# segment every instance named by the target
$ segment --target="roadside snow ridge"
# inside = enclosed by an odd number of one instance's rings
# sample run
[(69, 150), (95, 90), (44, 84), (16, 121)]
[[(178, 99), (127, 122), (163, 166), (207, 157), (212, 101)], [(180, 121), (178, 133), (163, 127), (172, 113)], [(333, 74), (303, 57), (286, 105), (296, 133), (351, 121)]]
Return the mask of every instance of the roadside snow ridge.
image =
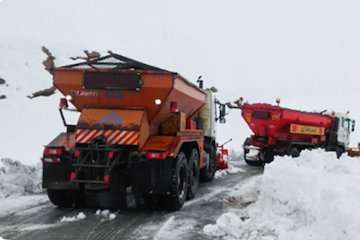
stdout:
[[(234, 188), (232, 201), (233, 205), (228, 208), (228, 212), (219, 217), (215, 223), (207, 225), (203, 229), (206, 234), (228, 240), (235, 239), (254, 239), (305, 240), (309, 239), (320, 240), (331, 240), (335, 239), (350, 240), (357, 239), (360, 235), (360, 180), (360, 159), (344, 156), (340, 159), (336, 159), (335, 153), (326, 153), (320, 150), (303, 152), (300, 158), (293, 159), (289, 157), (278, 158), (272, 163), (265, 166), (264, 174), (254, 178), (240, 188)], [(257, 197), (251, 205), (240, 204), (234, 204), (234, 200), (241, 201), (249, 194)]]

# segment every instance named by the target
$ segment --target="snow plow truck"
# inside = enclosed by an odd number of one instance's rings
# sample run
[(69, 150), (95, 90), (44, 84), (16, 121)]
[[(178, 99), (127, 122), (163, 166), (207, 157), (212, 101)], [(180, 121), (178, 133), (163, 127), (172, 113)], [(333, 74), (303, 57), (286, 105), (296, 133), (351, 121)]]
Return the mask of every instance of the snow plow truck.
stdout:
[(287, 155), (294, 157), (300, 156), (301, 151), (307, 149), (322, 148), (328, 151), (332, 151), (336, 152), (338, 158), (349, 149), (349, 142), (350, 133), (355, 130), (355, 121), (350, 119), (348, 113), (344, 114), (326, 111), (320, 112), (307, 112), (280, 107), (280, 100), (277, 98), (277, 105), (261, 103), (243, 103), (243, 98), (238, 99), (235, 104), (227, 103), (228, 108), (236, 108), (241, 110), (243, 118), (253, 133), (250, 137), (246, 139), (243, 145), (244, 159), (248, 165), (256, 166), (260, 166), (273, 161), (276, 155), (282, 156)]
[[(138, 206), (164, 208), (171, 210), (179, 210), (187, 199), (194, 198), (200, 181), (212, 181), (217, 167), (217, 157), (215, 133), (215, 119), (224, 121), (224, 114), (217, 116), (217, 106), (213, 89), (202, 89), (203, 82), (198, 86), (188, 81), (177, 73), (151, 66), (109, 51), (109, 55), (70, 65), (55, 68), (53, 72), (53, 85), (66, 97), (60, 99), (59, 111), (67, 132), (61, 133), (45, 147), (42, 159), (43, 165), (43, 186), (47, 191), (50, 202), (59, 207), (89, 207), (119, 209), (127, 207), (127, 199), (131, 190)], [(80, 115), (75, 124), (68, 124), (64, 110), (78, 111)]]

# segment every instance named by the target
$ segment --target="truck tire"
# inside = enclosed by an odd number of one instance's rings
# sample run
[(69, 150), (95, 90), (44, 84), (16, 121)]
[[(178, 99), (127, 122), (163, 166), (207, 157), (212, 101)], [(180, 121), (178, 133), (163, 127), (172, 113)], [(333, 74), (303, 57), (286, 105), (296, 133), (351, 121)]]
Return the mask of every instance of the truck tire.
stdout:
[(74, 196), (73, 191), (69, 190), (56, 190), (48, 189), (47, 192), (49, 199), (53, 204), (60, 208), (70, 208), (74, 206)]
[(259, 167), (263, 167), (265, 164), (265, 162), (259, 160), (257, 161), (252, 160), (248, 160), (246, 156), (249, 152), (249, 151), (250, 150), (245, 147), (251, 145), (251, 138), (249, 137), (247, 138), (246, 138), (243, 144), (243, 148), (244, 156), (243, 155), (244, 161), (245, 161), (247, 165), (252, 166)]
[(264, 151), (260, 153), (261, 160), (265, 163), (269, 163), (273, 161), (274, 159), (274, 154), (272, 150), (267, 149), (265, 150)]
[(198, 189), (199, 184), (200, 172), (198, 164), (199, 158), (199, 154), (197, 150), (195, 149), (193, 149), (190, 156), (189, 161), (189, 165), (188, 170), (189, 168), (189, 184), (188, 188), (187, 199), (193, 199)]
[(165, 204), (168, 209), (168, 210), (175, 211), (181, 209), (185, 202), (189, 184), (188, 183), (188, 174), (189, 170), (188, 169), (187, 160), (185, 154), (182, 152), (180, 152), (177, 157), (175, 166), (172, 170), (171, 183), (171, 191), (169, 196), (165, 196)]
[(247, 138), (246, 138), (243, 144), (243, 147), (244, 153), (248, 153), (249, 151), (250, 150), (246, 149), (246, 145), (247, 146), (251, 145), (251, 138), (249, 137)]
[(111, 206), (110, 208), (114, 210), (127, 208), (127, 195), (126, 186), (124, 183), (125, 179), (121, 179), (121, 175), (120, 170), (115, 168), (111, 173), (110, 184), (110, 188)]
[(205, 167), (200, 170), (200, 180), (204, 182), (209, 182), (213, 180), (216, 170), (216, 151), (214, 146), (209, 144), (205, 144), (204, 149), (208, 157), (209, 157), (208, 162)]
[(266, 164), (262, 161), (259, 161), (245, 160), (246, 164), (250, 166), (258, 167), (262, 167)]
[(296, 158), (300, 156), (300, 150), (296, 147), (291, 147), (289, 153), (291, 154), (289, 154), (292, 158)]
[(336, 149), (335, 148), (337, 158), (339, 159), (345, 151), (343, 147), (339, 146), (337, 146)]

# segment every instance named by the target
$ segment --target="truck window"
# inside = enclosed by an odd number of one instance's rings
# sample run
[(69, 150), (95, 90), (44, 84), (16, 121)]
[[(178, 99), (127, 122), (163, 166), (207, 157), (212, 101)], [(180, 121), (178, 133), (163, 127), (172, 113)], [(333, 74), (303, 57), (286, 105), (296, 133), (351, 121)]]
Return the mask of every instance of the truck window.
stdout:
[(142, 83), (141, 76), (136, 73), (132, 72), (120, 72), (116, 71), (104, 72), (100, 72), (86, 71), (84, 74), (84, 82), (83, 82), (85, 89), (104, 89), (127, 90), (137, 90), (141, 88)]
[(346, 118), (343, 118), (343, 127), (348, 130), (350, 130), (350, 119)]
[(267, 111), (254, 111), (252, 114), (252, 118), (257, 119), (261, 119), (265, 120), (270, 119), (271, 115), (271, 113)]

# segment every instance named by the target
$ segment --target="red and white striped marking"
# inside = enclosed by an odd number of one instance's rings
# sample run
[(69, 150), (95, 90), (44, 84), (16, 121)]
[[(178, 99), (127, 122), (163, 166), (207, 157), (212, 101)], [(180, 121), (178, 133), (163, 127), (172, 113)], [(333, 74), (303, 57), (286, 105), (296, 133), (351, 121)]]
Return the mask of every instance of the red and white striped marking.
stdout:
[(138, 145), (139, 143), (139, 139), (140, 135), (139, 132), (135, 131), (119, 130), (111, 130), (89, 129), (77, 129), (76, 132), (76, 143), (89, 143), (97, 137), (103, 135), (107, 139), (107, 143), (111, 145), (119, 144), (120, 145)]

